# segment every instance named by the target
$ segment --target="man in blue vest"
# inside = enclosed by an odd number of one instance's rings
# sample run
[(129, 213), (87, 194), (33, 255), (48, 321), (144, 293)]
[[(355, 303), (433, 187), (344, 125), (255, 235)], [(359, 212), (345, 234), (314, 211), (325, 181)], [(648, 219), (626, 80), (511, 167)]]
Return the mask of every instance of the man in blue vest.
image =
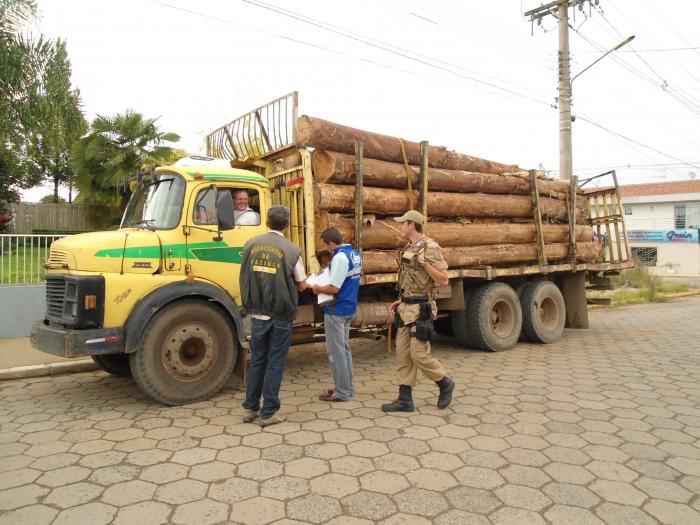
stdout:
[(348, 244), (344, 244), (341, 234), (336, 228), (330, 227), (321, 232), (321, 239), (333, 256), (330, 267), (330, 284), (324, 285), (314, 284), (313, 289), (315, 294), (324, 293), (336, 296), (333, 301), (324, 306), (324, 319), (327, 353), (336, 388), (322, 392), (319, 397), (322, 401), (337, 402), (350, 400), (354, 395), (352, 355), (349, 340), (350, 324), (356, 312), (362, 265), (361, 255)]

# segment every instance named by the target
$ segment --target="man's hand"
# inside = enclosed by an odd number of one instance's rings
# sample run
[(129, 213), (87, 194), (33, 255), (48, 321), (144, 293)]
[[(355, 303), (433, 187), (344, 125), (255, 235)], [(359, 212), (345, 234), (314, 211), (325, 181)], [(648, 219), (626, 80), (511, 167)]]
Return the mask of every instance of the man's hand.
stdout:
[(320, 293), (324, 293), (330, 295), (335, 295), (339, 292), (339, 288), (336, 287), (330, 284), (326, 285), (322, 285), (314, 284), (312, 287), (314, 294), (318, 295)]
[(298, 292), (302, 292), (307, 288), (307, 284), (306, 281), (299, 281), (298, 283), (297, 281), (297, 286)]
[(402, 301), (398, 300), (391, 303), (390, 308), (390, 312), (393, 314), (395, 314), (398, 306), (401, 302)]

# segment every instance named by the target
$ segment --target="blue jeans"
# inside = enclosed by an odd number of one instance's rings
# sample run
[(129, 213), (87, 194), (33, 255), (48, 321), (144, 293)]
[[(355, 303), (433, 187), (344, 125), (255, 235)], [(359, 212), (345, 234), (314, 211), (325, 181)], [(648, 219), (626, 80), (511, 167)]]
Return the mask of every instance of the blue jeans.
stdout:
[(330, 365), (335, 385), (335, 396), (343, 400), (348, 400), (354, 396), (352, 353), (349, 344), (349, 334), (350, 324), (355, 315), (347, 316), (340, 316), (325, 314), (324, 318), (326, 341), (326, 347)]
[(274, 319), (264, 320), (251, 318), (251, 343), (252, 357), (248, 372), (248, 378), (246, 388), (246, 399), (243, 404), (244, 408), (257, 411), (260, 407), (261, 394), (264, 401), (260, 415), (260, 419), (267, 419), (274, 415), (280, 408), (279, 392), (291, 341), (292, 327), (292, 321), (278, 320)]

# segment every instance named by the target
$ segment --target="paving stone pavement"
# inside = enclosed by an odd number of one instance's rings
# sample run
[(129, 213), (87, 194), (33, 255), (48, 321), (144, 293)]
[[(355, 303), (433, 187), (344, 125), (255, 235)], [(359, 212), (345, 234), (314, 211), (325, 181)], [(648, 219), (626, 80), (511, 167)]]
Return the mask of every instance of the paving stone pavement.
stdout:
[(0, 524), (212, 524), (216, 523), (449, 524), (700, 524), (700, 345), (698, 338), (700, 296), (670, 302), (591, 312), (591, 330), (567, 331), (565, 339), (553, 346), (520, 344), (513, 350), (496, 354), (461, 349), (442, 337), (433, 348), (458, 383), (452, 407), (442, 411), (435, 407), (437, 387), (423, 378), (415, 391), (417, 413), (386, 416), (379, 405), (396, 397), (392, 355), (386, 353), (384, 341), (353, 340), (357, 397), (349, 403), (323, 403), (315, 396), (331, 382), (323, 345), (310, 345), (292, 351), (282, 389), (282, 403), (288, 422), (265, 429), (241, 422), (243, 394), (236, 379), (212, 400), (183, 407), (164, 407), (145, 398), (131, 381), (96, 372), (0, 382)]

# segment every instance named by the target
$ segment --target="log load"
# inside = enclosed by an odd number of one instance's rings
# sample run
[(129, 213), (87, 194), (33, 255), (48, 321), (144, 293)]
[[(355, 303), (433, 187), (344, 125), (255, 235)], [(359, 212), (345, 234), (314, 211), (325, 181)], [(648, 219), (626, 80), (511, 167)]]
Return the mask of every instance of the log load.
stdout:
[[(298, 118), (297, 144), (318, 149), (330, 150), (348, 154), (354, 154), (355, 142), (361, 139), (364, 143), (364, 156), (367, 158), (383, 160), (396, 163), (403, 163), (404, 159), (399, 138), (356, 129), (313, 117), (303, 116)], [(429, 146), (428, 159), (430, 167), (454, 170), (460, 170), (494, 174), (511, 173), (527, 173), (516, 166), (504, 164), (447, 150), (445, 147)], [(415, 142), (403, 141), (408, 163), (414, 165), (420, 165), (420, 144)]]
[[(494, 244), (490, 245), (466, 247), (449, 247), (443, 248), (443, 253), (448, 265), (451, 269), (475, 267), (491, 265), (502, 266), (526, 263), (537, 263), (538, 255), (536, 244)], [(381, 273), (393, 273), (398, 271), (397, 251), (365, 250), (362, 255), (363, 259), (363, 270), (364, 274)], [(600, 249), (600, 243), (594, 242), (583, 242), (576, 245), (577, 261), (583, 263), (593, 263), (597, 261)], [(545, 253), (548, 263), (566, 260), (569, 256), (569, 243), (551, 243), (545, 245)]]
[[(488, 223), (462, 224), (458, 222), (429, 222), (425, 233), (443, 247), (476, 246), (487, 245), (495, 240), (500, 244), (526, 244), (537, 242), (534, 223), (515, 224), (511, 223)], [(407, 240), (400, 234), (397, 223), (391, 219), (381, 220), (365, 221), (363, 232), (363, 246), (364, 250), (387, 249), (396, 249), (405, 246)], [(355, 230), (354, 219), (331, 213), (320, 212), (315, 215), (317, 236), (316, 245), (321, 246), (320, 232), (331, 226), (337, 228), (343, 237), (344, 242), (350, 243), (354, 242)], [(544, 243), (569, 243), (569, 226), (564, 224), (550, 225), (543, 225)], [(589, 242), (593, 240), (593, 230), (591, 226), (578, 225), (576, 229), (576, 242)]]
[[(428, 191), (524, 195), (531, 195), (530, 182), (528, 177), (520, 175), (504, 175), (432, 168), (428, 172)], [(319, 183), (329, 183), (350, 185), (355, 183), (355, 156), (331, 151), (316, 149), (312, 156), (312, 167), (315, 181)], [(365, 186), (406, 189), (408, 185), (408, 175), (404, 165), (370, 158), (364, 158), (363, 182)], [(545, 178), (539, 178), (537, 184), (540, 195), (565, 200), (569, 192), (569, 183)], [(412, 187), (417, 189), (419, 180), (419, 166), (410, 166)], [(582, 189), (578, 192), (583, 195)]]
[[(428, 217), (480, 217), (533, 218), (533, 207), (531, 197), (520, 195), (497, 195), (474, 193), (467, 194), (432, 192), (428, 195)], [(363, 191), (363, 204), (365, 212), (386, 215), (401, 215), (410, 208), (408, 191), (380, 188), (365, 187)], [(314, 206), (317, 211), (350, 212), (354, 211), (354, 186), (327, 184), (314, 184)], [(543, 220), (558, 221), (568, 221), (568, 211), (565, 201), (543, 197), (540, 200), (540, 208)], [(586, 219), (585, 203), (579, 201), (577, 209), (581, 222)], [(418, 192), (414, 191), (414, 200), (418, 202)]]

